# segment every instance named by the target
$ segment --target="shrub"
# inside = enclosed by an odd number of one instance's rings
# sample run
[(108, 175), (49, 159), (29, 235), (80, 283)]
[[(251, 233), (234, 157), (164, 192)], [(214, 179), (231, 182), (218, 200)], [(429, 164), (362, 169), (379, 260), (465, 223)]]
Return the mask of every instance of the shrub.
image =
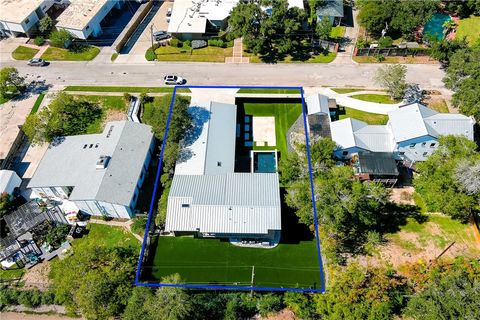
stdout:
[(382, 37), (378, 42), (379, 47), (382, 48), (391, 47), (393, 43), (393, 39), (391, 37), (387, 36), (386, 37)]
[(55, 47), (63, 48), (67, 48), (70, 44), (72, 38), (70, 33), (68, 31), (61, 29), (62, 30), (57, 30), (52, 32), (50, 35), (50, 44)]
[(146, 52), (145, 57), (147, 61), (154, 61), (156, 59), (156, 55), (153, 49), (151, 48), (149, 48)]
[(226, 43), (224, 43), (224, 41), (220, 39), (210, 39), (212, 40), (208, 40), (208, 44), (209, 46), (220, 47), (226, 47)]
[(197, 49), (207, 47), (208, 44), (207, 41), (203, 40), (193, 40), (191, 44), (192, 45), (192, 49)]
[(172, 38), (169, 43), (169, 45), (173, 47), (177, 47), (179, 48), (183, 46), (183, 42), (176, 38)]
[(37, 36), (34, 40), (34, 44), (38, 46), (41, 46), (45, 41), (45, 39), (41, 36)]
[(375, 59), (378, 61), (376, 62), (381, 62), (385, 61), (385, 56), (383, 54), (379, 54), (375, 56)]
[(59, 247), (63, 241), (64, 241), (70, 230), (70, 225), (64, 224), (60, 224), (54, 227), (55, 228), (50, 229), (46, 237), (46, 240), (48, 244), (55, 248)]
[(142, 92), (139, 97), (140, 99), (141, 104), (143, 104), (147, 103), (151, 101), (151, 99), (148, 95), (147, 93), (143, 92)]
[(227, 47), (233, 47), (234, 45), (234, 41), (232, 40), (227, 42)]
[(127, 92), (126, 91), (123, 95), (123, 98), (126, 103), (129, 103), (131, 99), (131, 95)]
[(183, 48), (187, 48), (191, 47), (191, 41), (189, 40), (187, 40), (183, 42)]
[(39, 31), (43, 34), (47, 34), (52, 30), (53, 26), (53, 22), (51, 18), (47, 15), (45, 15), (39, 22)]
[(257, 304), (257, 308), (259, 312), (262, 317), (267, 317), (272, 314), (278, 313), (284, 307), (282, 299), (282, 295), (274, 294), (263, 294), (258, 300)]
[(41, 298), (41, 304), (44, 305), (50, 305), (55, 303), (55, 295), (53, 292), (49, 291), (45, 292), (43, 292)]
[(358, 38), (357, 43), (357, 48), (361, 49), (365, 48), (369, 45), (367, 41), (365, 40), (367, 39), (362, 38)]
[(147, 219), (146, 217), (137, 217), (133, 219), (133, 223), (131, 226), (131, 231), (137, 234), (142, 235), (143, 235), (146, 227)]

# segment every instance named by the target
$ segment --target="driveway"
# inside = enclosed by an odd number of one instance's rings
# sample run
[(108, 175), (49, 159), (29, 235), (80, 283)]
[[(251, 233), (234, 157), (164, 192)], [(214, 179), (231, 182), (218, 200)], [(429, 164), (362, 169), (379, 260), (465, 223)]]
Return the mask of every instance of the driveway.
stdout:
[[(166, 13), (168, 9), (173, 7), (173, 2), (162, 2), (158, 10), (153, 6), (152, 10), (157, 10), (152, 18), (147, 16), (142, 24), (144, 28), (140, 35), (131, 48), (127, 53), (121, 53), (116, 59), (115, 63), (124, 63), (145, 62), (145, 53), (148, 48), (151, 47), (151, 32), (150, 27), (153, 26), (153, 32), (168, 29), (168, 23), (166, 19)], [(126, 45), (128, 51), (128, 42)]]

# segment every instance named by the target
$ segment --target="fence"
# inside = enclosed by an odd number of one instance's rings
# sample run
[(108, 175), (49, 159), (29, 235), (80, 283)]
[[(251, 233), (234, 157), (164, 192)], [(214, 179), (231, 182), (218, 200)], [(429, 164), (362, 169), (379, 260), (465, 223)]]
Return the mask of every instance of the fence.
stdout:
[(379, 55), (388, 56), (405, 56), (409, 55), (414, 56), (430, 56), (430, 49), (426, 48), (404, 48), (392, 47), (390, 48), (355, 48), (354, 56), (375, 56)]
[(312, 47), (319, 47), (330, 52), (338, 52), (339, 46), (339, 44), (335, 42), (328, 41), (317, 39), (313, 39), (312, 42)]

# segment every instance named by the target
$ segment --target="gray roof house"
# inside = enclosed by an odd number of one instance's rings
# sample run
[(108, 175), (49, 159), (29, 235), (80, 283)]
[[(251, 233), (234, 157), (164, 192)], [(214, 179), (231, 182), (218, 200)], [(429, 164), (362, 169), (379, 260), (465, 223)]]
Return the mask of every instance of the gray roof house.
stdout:
[(414, 103), (402, 106), (395, 110), (388, 113), (389, 119), (387, 125), (370, 125), (361, 121), (349, 118), (337, 121), (331, 123), (332, 140), (336, 141), (338, 148), (335, 153), (338, 158), (350, 158), (351, 154), (363, 151), (380, 152), (392, 152), (397, 160), (424, 161), (438, 146), (438, 137), (442, 135), (462, 135), (473, 141), (473, 133), (474, 119), (460, 114), (439, 113), (419, 103)]
[(190, 108), (201, 108), (208, 113), (208, 120), (197, 126), (198, 130), (193, 140), (183, 144), (183, 151), (190, 156), (182, 158), (177, 162), (173, 179), (168, 198), (165, 230), (176, 235), (187, 234), (193, 234), (199, 237), (221, 237), (239, 239), (274, 239), (278, 236), (281, 229), (281, 209), (279, 179), (277, 173), (256, 173), (234, 172), (235, 164), (236, 122), (236, 105), (213, 102), (208, 102), (200, 106), (194, 106)]
[(321, 21), (324, 17), (328, 17), (333, 24), (335, 20), (340, 19), (344, 17), (344, 11), (343, 0), (325, 0), (323, 5), (316, 8), (317, 21)]
[(42, 159), (28, 186), (33, 192), (34, 196), (42, 198), (53, 198), (57, 200), (74, 202), (78, 209), (85, 213), (93, 215), (104, 215), (122, 218), (128, 218), (132, 216), (140, 188), (147, 171), (154, 145), (154, 140), (151, 127), (143, 124), (125, 121), (114, 121), (106, 124), (104, 131), (100, 134), (79, 135), (63, 137), (59, 142), (52, 143)]

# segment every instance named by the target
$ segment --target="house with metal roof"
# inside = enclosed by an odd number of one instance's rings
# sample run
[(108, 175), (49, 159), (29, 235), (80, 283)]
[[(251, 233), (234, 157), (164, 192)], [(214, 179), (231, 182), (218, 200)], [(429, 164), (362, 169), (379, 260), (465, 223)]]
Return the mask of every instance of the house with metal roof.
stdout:
[(393, 187), (397, 182), (399, 173), (396, 162), (391, 152), (359, 152), (358, 154), (353, 156), (351, 160), (351, 164), (354, 170), (356, 177), (362, 181), (367, 180), (384, 183), (386, 186)]
[(393, 152), (396, 160), (423, 161), (438, 147), (438, 138), (442, 135), (462, 135), (473, 141), (474, 128), (474, 119), (460, 114), (439, 113), (419, 103), (412, 103), (401, 107), (388, 113), (389, 120), (386, 125), (370, 125), (361, 121), (349, 118), (331, 122), (332, 140), (336, 142), (338, 147), (334, 154), (339, 158), (350, 158), (352, 154), (363, 151), (378, 152)]
[(121, 218), (129, 218), (133, 216), (140, 189), (144, 180), (154, 148), (154, 138), (150, 126), (138, 123), (126, 121), (115, 121), (107, 123), (103, 132), (99, 134), (80, 135), (63, 137), (50, 145), (34, 174), (27, 187), (32, 189), (33, 198), (54, 199), (60, 202), (73, 203), (76, 208), (83, 213), (91, 215)]
[(45, 16), (48, 10), (54, 5), (55, 1), (53, 0), (0, 0), (0, 35), (15, 37), (25, 35), (31, 35), (40, 19)]
[[(215, 237), (269, 241), (280, 238), (281, 222), (281, 213), (280, 190), (278, 173), (235, 172), (235, 148), (237, 132), (237, 105), (215, 102), (208, 102), (189, 107), (198, 115), (205, 114), (194, 119), (196, 131), (192, 138), (187, 137), (182, 143), (183, 149), (175, 168), (175, 172), (168, 197), (165, 231), (178, 235), (191, 234), (198, 237)], [(204, 119), (198, 122), (199, 117)]]
[(343, 0), (325, 0), (322, 4), (316, 8), (317, 21), (320, 22), (325, 16), (329, 19), (332, 24), (339, 22), (344, 16), (344, 11)]

